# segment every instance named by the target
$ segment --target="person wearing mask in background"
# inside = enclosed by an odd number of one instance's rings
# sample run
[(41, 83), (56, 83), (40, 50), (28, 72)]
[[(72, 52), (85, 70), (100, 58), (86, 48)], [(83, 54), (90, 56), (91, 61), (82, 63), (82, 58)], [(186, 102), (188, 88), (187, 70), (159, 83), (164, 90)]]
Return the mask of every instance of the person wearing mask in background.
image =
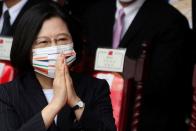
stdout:
[(147, 43), (149, 47), (148, 55), (148, 65), (146, 69), (147, 77), (144, 82), (141, 107), (141, 111), (139, 123), (139, 131), (186, 131), (187, 127), (186, 120), (189, 114), (191, 107), (191, 88), (192, 66), (189, 60), (190, 54), (191, 42), (189, 42), (190, 29), (186, 18), (173, 7), (162, 0), (103, 0), (96, 3), (87, 9), (83, 19), (86, 38), (88, 51), (88, 56), (92, 55), (95, 56), (96, 49), (100, 47), (113, 48), (127, 48), (126, 57), (130, 59), (137, 59), (140, 55), (142, 44)]
[(68, 72), (72, 62), (75, 60), (76, 56), (73, 46), (76, 47), (78, 43), (75, 41), (76, 37), (73, 28), (72, 21), (69, 16), (64, 14), (58, 4), (48, 1), (39, 4), (33, 7), (24, 14), (17, 26), (14, 36), (11, 52), (11, 62), (13, 66), (18, 72), (16, 79), (9, 83), (0, 85), (0, 131), (11, 131), (15, 130), (20, 131), (77, 131), (85, 130), (90, 131), (116, 131), (112, 112), (112, 108), (109, 93), (109, 87), (106, 81), (79, 74)]

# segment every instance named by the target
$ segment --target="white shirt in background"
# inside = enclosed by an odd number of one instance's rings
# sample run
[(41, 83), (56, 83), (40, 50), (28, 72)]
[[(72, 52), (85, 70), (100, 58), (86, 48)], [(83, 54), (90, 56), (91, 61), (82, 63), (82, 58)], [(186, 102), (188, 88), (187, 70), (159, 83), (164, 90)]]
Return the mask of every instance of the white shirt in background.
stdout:
[(5, 11), (9, 10), (10, 18), (10, 23), (12, 26), (17, 17), (23, 7), (27, 2), (29, 0), (22, 0), (15, 5), (8, 9), (7, 5), (4, 3), (3, 2), (2, 14), (0, 18), (0, 33), (2, 31), (4, 19), (3, 16), (5, 12)]
[[(135, 2), (124, 8), (125, 17), (124, 18), (124, 22), (123, 22), (124, 24), (121, 37), (122, 38), (125, 34), (131, 24), (139, 10), (145, 1), (146, 0), (136, 0)], [(123, 8), (121, 4), (120, 5), (119, 0), (117, 0), (116, 5), (117, 9), (115, 15), (115, 19), (119, 18), (118, 17), (118, 11)]]

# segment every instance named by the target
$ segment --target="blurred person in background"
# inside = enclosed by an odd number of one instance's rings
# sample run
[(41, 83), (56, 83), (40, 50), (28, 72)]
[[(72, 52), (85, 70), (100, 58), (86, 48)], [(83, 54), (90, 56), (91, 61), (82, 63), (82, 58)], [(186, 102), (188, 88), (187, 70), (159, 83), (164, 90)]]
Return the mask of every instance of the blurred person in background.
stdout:
[(137, 59), (141, 51), (142, 43), (148, 43), (149, 45), (148, 59), (147, 76), (144, 85), (142, 97), (141, 110), (139, 125), (139, 131), (186, 131), (187, 127), (186, 118), (190, 115), (192, 91), (191, 87), (192, 67), (190, 60), (190, 50), (192, 47), (190, 40), (190, 29), (186, 18), (176, 9), (163, 0), (103, 0), (98, 2), (97, 2), (88, 8), (83, 18), (85, 33), (87, 42), (88, 56), (95, 56), (96, 49), (100, 47), (111, 48), (127, 48), (126, 55), (129, 59)]
[[(40, 2), (40, 0), (4, 0), (5, 1), (0, 1), (0, 33), (1, 36), (12, 36), (18, 22), (22, 16), (25, 12), (27, 10), (34, 5)], [(41, 0), (42, 1), (44, 0)]]

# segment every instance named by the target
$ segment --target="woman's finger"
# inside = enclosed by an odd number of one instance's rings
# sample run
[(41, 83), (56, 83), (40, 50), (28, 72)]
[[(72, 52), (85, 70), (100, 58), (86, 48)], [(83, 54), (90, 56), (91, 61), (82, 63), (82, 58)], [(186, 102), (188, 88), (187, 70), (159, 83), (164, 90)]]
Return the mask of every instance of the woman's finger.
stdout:
[(65, 62), (64, 69), (65, 67), (65, 72), (69, 74), (69, 71), (68, 66), (66, 62), (66, 56), (65, 58)]
[(64, 65), (65, 61), (64, 56), (65, 55), (62, 54), (58, 55), (55, 67), (56, 68), (55, 73), (55, 77), (60, 77), (64, 75), (64, 67), (65, 63)]

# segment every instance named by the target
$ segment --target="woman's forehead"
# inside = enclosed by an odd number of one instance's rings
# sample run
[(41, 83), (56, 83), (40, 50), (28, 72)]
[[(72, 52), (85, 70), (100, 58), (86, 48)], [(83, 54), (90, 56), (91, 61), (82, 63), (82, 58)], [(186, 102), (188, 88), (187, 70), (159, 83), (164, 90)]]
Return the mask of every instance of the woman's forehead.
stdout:
[(45, 36), (53, 36), (57, 35), (61, 33), (70, 34), (66, 23), (60, 18), (58, 17), (53, 17), (44, 21), (42, 26), (38, 34), (38, 37)]

